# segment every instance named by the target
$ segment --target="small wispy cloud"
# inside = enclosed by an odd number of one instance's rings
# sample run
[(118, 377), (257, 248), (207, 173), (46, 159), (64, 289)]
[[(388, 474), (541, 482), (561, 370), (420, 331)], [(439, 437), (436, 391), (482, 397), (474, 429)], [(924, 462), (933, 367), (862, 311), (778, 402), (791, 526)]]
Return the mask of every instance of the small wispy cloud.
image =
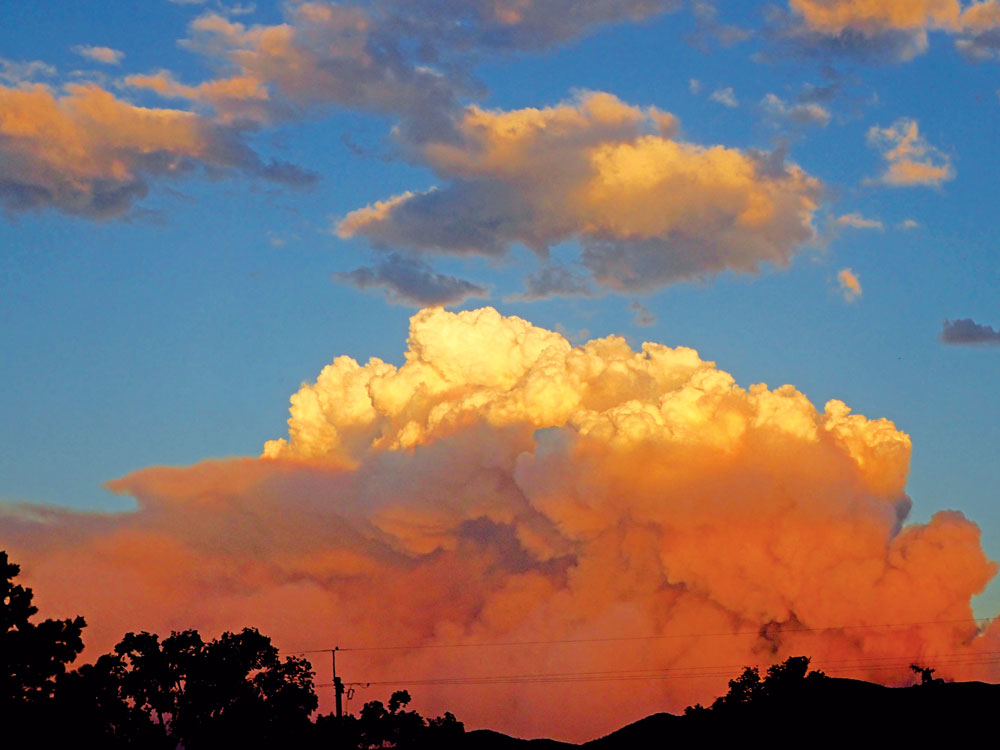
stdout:
[(57, 71), (55, 67), (41, 61), (33, 61), (21, 62), (0, 58), (0, 83), (5, 83), (11, 85), (17, 85), (40, 78), (50, 77), (56, 75)]
[(418, 259), (397, 253), (389, 253), (372, 266), (333, 274), (335, 280), (352, 285), (361, 290), (381, 289), (390, 302), (421, 307), (455, 305), (471, 297), (486, 297), (490, 294), (485, 287), (460, 278), (435, 272), (428, 264)]
[(918, 122), (914, 119), (902, 117), (886, 128), (874, 126), (868, 130), (867, 139), (869, 145), (880, 150), (887, 164), (885, 173), (880, 177), (870, 181), (898, 187), (919, 186), (936, 186), (956, 176), (949, 156), (926, 140), (920, 133)]
[(851, 268), (844, 268), (838, 272), (837, 277), (841, 292), (846, 302), (850, 303), (854, 301), (862, 295), (862, 288), (859, 276), (853, 272)]
[(630, 309), (634, 314), (634, 325), (641, 327), (650, 327), (654, 325), (658, 322), (658, 317), (642, 304), (637, 301), (632, 301), (630, 305)]
[(716, 102), (730, 108), (735, 108), (739, 106), (739, 102), (732, 87), (727, 87), (718, 89), (712, 93), (710, 98)]
[(764, 113), (773, 120), (784, 120), (800, 126), (817, 125), (824, 127), (829, 124), (832, 118), (830, 111), (820, 104), (813, 102), (806, 102), (794, 104), (789, 104), (773, 93), (769, 93), (761, 100), (761, 107)]
[(873, 230), (884, 231), (884, 225), (881, 220), (866, 217), (861, 214), (856, 212), (852, 212), (841, 216), (836, 219), (837, 226), (866, 230)]
[(980, 324), (969, 318), (953, 320), (945, 320), (939, 338), (942, 343), (954, 345), (977, 345), (996, 346), (1000, 345), (1000, 331), (995, 330), (992, 326)]
[(76, 54), (98, 63), (109, 65), (119, 65), (126, 55), (123, 52), (106, 46), (76, 45), (70, 49)]
[(554, 296), (594, 296), (594, 290), (588, 282), (587, 278), (570, 267), (565, 265), (547, 264), (534, 273), (525, 278), (525, 290), (521, 293), (508, 298), (512, 301), (533, 301), (548, 298)]

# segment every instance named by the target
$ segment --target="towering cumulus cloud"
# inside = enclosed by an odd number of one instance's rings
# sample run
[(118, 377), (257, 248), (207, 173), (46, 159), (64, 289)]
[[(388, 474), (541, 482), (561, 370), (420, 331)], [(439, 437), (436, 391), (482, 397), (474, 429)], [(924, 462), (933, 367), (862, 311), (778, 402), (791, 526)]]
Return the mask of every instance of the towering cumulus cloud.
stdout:
[[(616, 336), (573, 347), (561, 335), (487, 309), (456, 314), (430, 308), (414, 316), (403, 366), (340, 357), (292, 397), (289, 437), (266, 444), (263, 457), (147, 469), (110, 483), (112, 490), (136, 497), (139, 509), (123, 515), (78, 515), (27, 506), (8, 510), (0, 533), (49, 613), (86, 613), (93, 656), (128, 629), (261, 627), (286, 649), (405, 645), (435, 648), (343, 652), (337, 664), (349, 681), (401, 680), (428, 710), (452, 710), (470, 724), (584, 740), (640, 715), (710, 699), (741, 666), (805, 653), (829, 673), (902, 682), (912, 661), (934, 665), (945, 677), (996, 678), (986, 653), (1000, 650), (1000, 631), (975, 625), (969, 601), (997, 571), (980, 549), (978, 528), (958, 512), (940, 512), (927, 524), (903, 525), (911, 503), (904, 492), (911, 441), (888, 420), (861, 417), (837, 400), (819, 411), (792, 386), (744, 388), (693, 350), (645, 343), (637, 352)], [(432, 678), (560, 675), (474, 685), (419, 684)], [(374, 685), (362, 696), (370, 700), (391, 687)], [(631, 670), (657, 670), (656, 680)]]

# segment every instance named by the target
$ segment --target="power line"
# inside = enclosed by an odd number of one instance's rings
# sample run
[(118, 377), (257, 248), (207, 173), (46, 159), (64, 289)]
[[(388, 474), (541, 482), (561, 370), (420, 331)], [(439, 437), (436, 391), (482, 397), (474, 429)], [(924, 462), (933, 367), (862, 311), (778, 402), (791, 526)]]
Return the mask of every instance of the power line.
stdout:
[[(764, 628), (752, 630), (706, 633), (661, 634), (636, 636), (616, 636), (585, 638), (541, 640), (429, 644), (419, 644), (339, 647), (339, 651), (365, 652), (378, 651), (505, 647), (640, 641), (685, 638), (725, 637), (749, 635), (760, 635)], [(820, 627), (778, 627), (776, 633), (802, 633), (885, 628), (900, 628), (922, 626), (989, 622), (994, 618), (967, 618), (963, 619), (886, 624), (850, 625), (835, 625)], [(328, 653), (334, 649), (328, 648), (286, 652), (295, 654)]]
[[(560, 682), (691, 678), (733, 675), (733, 670), (744, 669), (746, 665), (729, 664), (638, 669), (622, 669), (576, 672), (535, 673), (379, 680), (351, 684), (368, 686), (375, 685), (422, 685), (501, 684), (531, 682)], [(913, 662), (931, 660), (935, 666), (959, 666), (1000, 663), (1000, 651), (985, 651), (971, 654), (963, 653), (905, 656), (857, 657), (822, 661), (824, 672), (841, 672), (908, 669)], [(317, 686), (330, 686), (323, 683)]]
[[(466, 677), (440, 677), (434, 678), (378, 680), (366, 682), (351, 683), (365, 686), (406, 685), (423, 685), (427, 686), (589, 682), (688, 679), (731, 676), (734, 670), (743, 668), (736, 665), (713, 665), (700, 667), (672, 668), (637, 670), (612, 670), (588, 672), (512, 674), (508, 675), (486, 675)], [(968, 666), (994, 664), (1000, 663), (1000, 652), (994, 651), (972, 655), (954, 654), (928, 657), (924, 655), (907, 657), (875, 657), (871, 659), (836, 660), (828, 664), (841, 664), (837, 666), (823, 665), (823, 671), (837, 673), (859, 671), (879, 671), (907, 669), (916, 660), (931, 659), (936, 666)], [(867, 661), (882, 661), (891, 660), (896, 663), (862, 664)], [(325, 687), (330, 685), (322, 683), (317, 687)]]

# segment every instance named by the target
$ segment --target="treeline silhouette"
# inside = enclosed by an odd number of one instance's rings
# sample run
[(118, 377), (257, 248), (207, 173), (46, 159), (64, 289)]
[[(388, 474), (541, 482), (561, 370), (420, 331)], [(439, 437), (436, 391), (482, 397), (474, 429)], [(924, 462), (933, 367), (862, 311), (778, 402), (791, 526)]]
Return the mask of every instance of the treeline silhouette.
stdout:
[[(35, 622), (32, 590), (13, 583), (20, 569), (0, 550), (0, 748), (140, 748), (174, 750), (282, 748), (486, 750), (558, 750), (580, 747), (596, 750), (705, 746), (778, 747), (907, 744), (917, 747), (949, 744), (993, 730), (993, 718), (1000, 707), (1000, 685), (981, 683), (948, 683), (933, 676), (933, 668), (913, 664), (921, 683), (911, 688), (890, 688), (862, 681), (833, 678), (809, 669), (810, 659), (799, 655), (769, 667), (763, 676), (756, 667), (748, 667), (729, 683), (729, 691), (707, 707), (692, 705), (680, 716), (664, 713), (648, 716), (609, 735), (578, 746), (550, 740), (521, 740), (488, 730), (467, 731), (451, 712), (430, 720), (407, 708), (411, 698), (406, 690), (394, 692), (387, 703), (367, 701), (356, 716), (314, 715), (318, 705), (311, 663), (293, 655), (282, 659), (268, 637), (251, 628), (206, 642), (196, 630), (177, 632), (161, 639), (153, 633), (127, 633), (112, 652), (74, 670), (67, 669), (83, 649), (84, 618)], [(554, 706), (538, 705), (539, 712), (557, 710)]]
[(0, 550), (0, 745), (5, 750), (70, 747), (214, 750), (220, 749), (321, 747), (336, 750), (368, 750), (372, 748), (457, 748), (465, 727), (450, 713), (429, 720), (406, 708), (411, 698), (405, 690), (393, 693), (387, 705), (377, 700), (366, 703), (357, 716), (312, 715), (318, 706), (311, 663), (295, 655), (282, 659), (268, 637), (251, 628), (206, 642), (196, 630), (176, 632), (162, 639), (153, 633), (128, 633), (111, 653), (71, 671), (67, 669), (83, 649), (84, 618), (32, 622), (37, 613), (31, 589), (13, 583), (20, 569)]

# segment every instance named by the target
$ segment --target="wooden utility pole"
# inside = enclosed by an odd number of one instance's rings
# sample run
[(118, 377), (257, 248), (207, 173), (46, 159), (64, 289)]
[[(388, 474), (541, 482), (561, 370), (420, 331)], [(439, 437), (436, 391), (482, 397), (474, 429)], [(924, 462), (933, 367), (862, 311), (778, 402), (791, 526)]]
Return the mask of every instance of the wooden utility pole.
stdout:
[(332, 658), (333, 682), (335, 690), (336, 712), (337, 719), (341, 719), (343, 715), (342, 698), (344, 691), (344, 686), (341, 680), (337, 675), (336, 670), (336, 653), (340, 647), (334, 647), (331, 652)]

